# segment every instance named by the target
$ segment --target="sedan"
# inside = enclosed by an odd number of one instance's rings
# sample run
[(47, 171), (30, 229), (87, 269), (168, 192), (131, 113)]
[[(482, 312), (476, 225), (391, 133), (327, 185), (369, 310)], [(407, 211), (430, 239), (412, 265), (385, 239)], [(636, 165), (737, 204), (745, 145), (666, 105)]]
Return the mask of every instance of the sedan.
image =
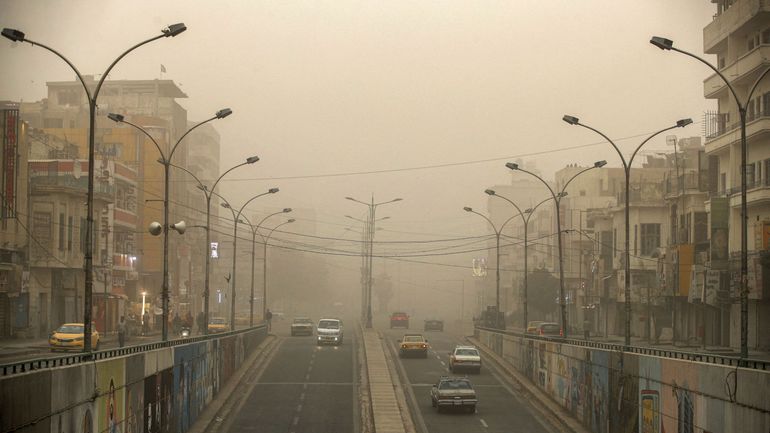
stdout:
[[(48, 343), (52, 352), (59, 351), (66, 351), (71, 350), (82, 351), (84, 347), (84, 323), (68, 323), (62, 325), (56, 330), (49, 335)], [(93, 323), (91, 329), (91, 347), (95, 350), (99, 349), (100, 336)]]

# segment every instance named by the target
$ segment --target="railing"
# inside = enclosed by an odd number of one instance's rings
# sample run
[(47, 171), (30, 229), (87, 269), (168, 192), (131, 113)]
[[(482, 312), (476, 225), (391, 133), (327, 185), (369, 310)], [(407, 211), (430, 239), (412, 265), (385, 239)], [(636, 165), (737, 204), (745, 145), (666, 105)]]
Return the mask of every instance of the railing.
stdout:
[(265, 329), (267, 325), (263, 324), (255, 327), (220, 333), (194, 337), (183, 338), (162, 342), (155, 342), (85, 353), (80, 353), (64, 356), (26, 360), (0, 365), (0, 377), (26, 373), (34, 371), (84, 363), (107, 359), (154, 350), (230, 336)]
[[(68, 176), (48, 176), (32, 175), (30, 178), (30, 184), (32, 188), (47, 187), (69, 188), (84, 192), (88, 190), (88, 181), (87, 176), (76, 178)], [(94, 184), (94, 192), (97, 194), (101, 194), (114, 195), (114, 186), (99, 182)]]
[[(728, 123), (728, 118), (727, 113), (708, 112), (704, 114), (704, 126), (706, 141), (709, 142), (719, 138), (724, 135), (735, 131), (740, 128), (740, 121), (738, 120)], [(747, 113), (747, 123), (760, 119), (770, 118), (770, 107), (764, 107), (764, 112), (753, 112)]]
[(502, 330), (477, 326), (476, 328), (489, 332), (497, 333), (511, 336), (558, 343), (600, 349), (608, 351), (621, 352), (627, 352), (645, 355), (713, 364), (746, 368), (758, 370), (770, 370), (770, 361), (727, 356), (704, 353), (690, 352), (638, 346), (630, 346), (577, 339), (573, 339), (560, 337), (546, 337), (507, 330)]
[[(741, 185), (718, 191), (717, 195), (720, 197), (728, 197), (734, 194), (737, 194), (741, 192)], [(747, 190), (766, 186), (770, 186), (769, 182), (766, 182), (761, 179), (755, 179), (752, 181), (747, 181), (746, 186)]]

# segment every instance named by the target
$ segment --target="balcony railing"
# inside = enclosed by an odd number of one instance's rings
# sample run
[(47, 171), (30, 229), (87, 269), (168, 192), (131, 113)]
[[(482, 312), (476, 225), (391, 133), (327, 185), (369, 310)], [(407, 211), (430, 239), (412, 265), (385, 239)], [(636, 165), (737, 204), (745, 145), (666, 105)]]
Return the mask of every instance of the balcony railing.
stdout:
[[(88, 189), (88, 177), (75, 178), (70, 176), (32, 176), (30, 179), (30, 184), (33, 190), (40, 189), (51, 190), (59, 188), (73, 190), (79, 193), (85, 193)], [(94, 194), (114, 195), (114, 186), (104, 183), (94, 183)]]
[(708, 191), (708, 178), (705, 171), (699, 171), (680, 174), (677, 178), (675, 175), (670, 176), (666, 175), (665, 188), (665, 192), (666, 196), (673, 195), (677, 195), (681, 192), (683, 193), (694, 189), (703, 192)]
[[(741, 121), (737, 120), (730, 122), (728, 120), (728, 113), (708, 112), (704, 114), (704, 125), (706, 141), (712, 141), (726, 134), (739, 130)], [(747, 123), (761, 119), (770, 119), (770, 107), (766, 106), (762, 111), (756, 112), (747, 112)]]

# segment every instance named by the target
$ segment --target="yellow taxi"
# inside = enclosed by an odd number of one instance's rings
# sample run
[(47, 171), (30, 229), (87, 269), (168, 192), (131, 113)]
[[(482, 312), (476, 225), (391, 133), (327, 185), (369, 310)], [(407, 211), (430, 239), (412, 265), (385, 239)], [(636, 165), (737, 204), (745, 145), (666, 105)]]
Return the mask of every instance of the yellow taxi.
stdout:
[(208, 328), (208, 333), (216, 333), (227, 332), (228, 328), (225, 318), (214, 317), (209, 319)]
[[(82, 351), (84, 346), (84, 323), (67, 323), (62, 325), (50, 334), (48, 340), (51, 352), (60, 351), (66, 351), (71, 350)], [(96, 324), (92, 324), (91, 329), (91, 346), (93, 350), (99, 350), (100, 337), (95, 325)]]
[(420, 334), (405, 334), (401, 340), (396, 340), (399, 344), (399, 357), (405, 357), (411, 355), (421, 356), (419, 357), (427, 358), (429, 345), (427, 340)]

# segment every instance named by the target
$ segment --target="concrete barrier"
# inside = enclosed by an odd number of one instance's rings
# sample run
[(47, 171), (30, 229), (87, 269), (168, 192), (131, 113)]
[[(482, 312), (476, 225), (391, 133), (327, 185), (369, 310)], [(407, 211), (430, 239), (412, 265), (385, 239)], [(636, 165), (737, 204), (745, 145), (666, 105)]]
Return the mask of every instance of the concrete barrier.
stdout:
[(650, 432), (654, 433), (679, 431), (692, 432), (767, 432), (770, 428), (770, 372), (761, 370), (714, 364), (568, 344), (556, 341), (529, 338), (496, 331), (476, 328), (476, 337), (483, 346), (496, 354), (549, 397), (564, 408), (588, 430), (598, 433), (611, 432)]
[(178, 341), (151, 344), (143, 351), (135, 347), (116, 350), (111, 357), (101, 353), (91, 361), (82, 361), (0, 377), (0, 432), (16, 431), (25, 432), (120, 432), (127, 433), (150, 432), (186, 432), (242, 363), (267, 335), (266, 327), (261, 326), (242, 331), (237, 331), (217, 337), (202, 338), (192, 342)]

